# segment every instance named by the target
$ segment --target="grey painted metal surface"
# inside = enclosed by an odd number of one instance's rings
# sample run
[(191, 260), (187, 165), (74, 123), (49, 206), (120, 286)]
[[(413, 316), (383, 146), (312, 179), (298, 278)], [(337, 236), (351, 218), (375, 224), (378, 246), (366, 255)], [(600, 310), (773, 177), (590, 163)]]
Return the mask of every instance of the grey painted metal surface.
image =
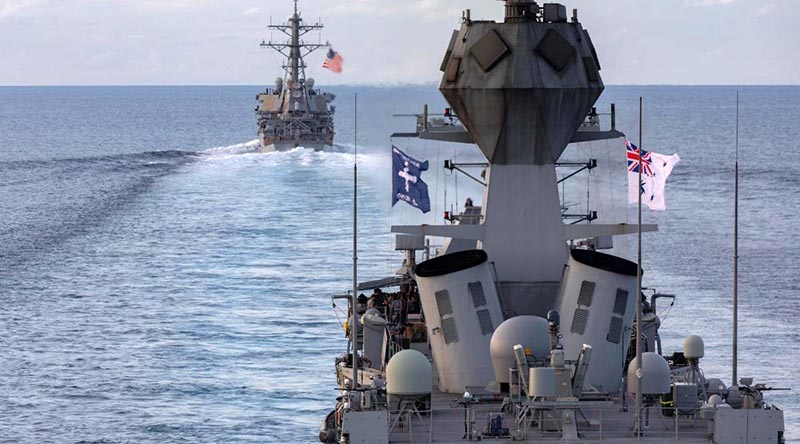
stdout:
[[(400, 332), (404, 326), (390, 321), (387, 331), (386, 357), (406, 347), (423, 353), (433, 365), (433, 393), (394, 402), (383, 387), (393, 377), (354, 359), (338, 358), (335, 370), (342, 394), (334, 412), (337, 418), (374, 411), (385, 413), (376, 423), (357, 425), (348, 418), (319, 436), (326, 442), (362, 442), (367, 435), (393, 443), (460, 443), (464, 441), (546, 443), (601, 441), (619, 443), (783, 443), (783, 411), (764, 401), (764, 392), (773, 389), (745, 380), (728, 389), (716, 378), (705, 379), (700, 364), (705, 355), (696, 347), (687, 347), (687, 352), (662, 357), (658, 334), (660, 321), (655, 310), (655, 293), (648, 302), (639, 290), (641, 266), (619, 257), (594, 251), (613, 237), (657, 230), (657, 226), (617, 224), (610, 220), (581, 219), (582, 224), (566, 225), (557, 188), (556, 164), (568, 143), (625, 136), (614, 128), (603, 132), (593, 104), (603, 89), (599, 62), (588, 35), (574, 14), (568, 23), (564, 6), (552, 3), (541, 6), (530, 0), (505, 0), (506, 22), (473, 21), (465, 11), (462, 28), (454, 33), (441, 68), (444, 72), (440, 89), (453, 108), (431, 124), (427, 110), (419, 117), (415, 137), (432, 140), (476, 142), (489, 162), (470, 164), (484, 169), (484, 197), (481, 206), (466, 204), (464, 212), (448, 219), (453, 225), (392, 226), (392, 232), (416, 236), (412, 252), (431, 237), (447, 237), (436, 258), (398, 270), (399, 278), (365, 283), (359, 289), (398, 283), (418, 291), (423, 313), (413, 321), (427, 331), (427, 338), (414, 342)], [(528, 314), (547, 319), (547, 331), (534, 346), (521, 339), (492, 339), (504, 322)], [(641, 354), (658, 366), (644, 365), (641, 373), (629, 350), (634, 342), (649, 348)], [(492, 365), (491, 357), (504, 357), (512, 346), (513, 363)], [(629, 394), (645, 384), (640, 410)], [(643, 327), (635, 327), (634, 314)]]

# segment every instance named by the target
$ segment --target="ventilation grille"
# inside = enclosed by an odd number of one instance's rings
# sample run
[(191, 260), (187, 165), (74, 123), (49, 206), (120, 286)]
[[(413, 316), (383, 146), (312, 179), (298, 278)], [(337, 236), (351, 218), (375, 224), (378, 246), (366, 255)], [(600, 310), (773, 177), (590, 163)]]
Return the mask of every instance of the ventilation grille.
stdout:
[(458, 342), (458, 334), (456, 326), (455, 318), (445, 318), (441, 320), (441, 325), (445, 343), (448, 344)]
[(588, 310), (578, 308), (575, 310), (570, 330), (572, 334), (573, 333), (580, 334), (584, 334), (586, 327), (588, 319), (589, 314)]
[(582, 281), (582, 282), (577, 303), (582, 306), (591, 306), (596, 285), (595, 282), (589, 281)]
[(443, 317), (447, 315), (451, 315), (453, 312), (448, 290), (445, 289), (435, 292), (435, 297), (440, 317), (444, 318)]
[(490, 334), (494, 332), (494, 328), (489, 310), (487, 309), (477, 310), (477, 314), (482, 333), (484, 336)]
[(607, 335), (607, 341), (617, 344), (619, 344), (621, 339), (623, 320), (622, 318), (614, 316), (611, 320), (609, 331)]
[(486, 299), (482, 287), (482, 283), (478, 281), (479, 282), (472, 282), (468, 283), (469, 292), (472, 298), (473, 304), (475, 308), (481, 307), (487, 305)]
[(613, 313), (617, 314), (621, 316), (624, 316), (626, 309), (627, 301), (629, 292), (618, 287), (617, 291), (614, 304)]

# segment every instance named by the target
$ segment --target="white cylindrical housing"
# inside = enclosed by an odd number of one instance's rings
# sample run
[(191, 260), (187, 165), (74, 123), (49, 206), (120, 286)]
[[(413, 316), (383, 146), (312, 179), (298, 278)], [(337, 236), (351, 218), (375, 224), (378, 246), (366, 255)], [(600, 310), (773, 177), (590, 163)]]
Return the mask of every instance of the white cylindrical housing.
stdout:
[(388, 395), (423, 395), (432, 393), (432, 368), (430, 363), (426, 357), (421, 353), (415, 350), (408, 349), (396, 353), (389, 361), (386, 368), (386, 390)]
[(563, 368), (565, 365), (565, 358), (564, 351), (558, 349), (552, 351), (551, 356), (550, 362), (550, 366), (554, 368)]
[(629, 364), (627, 376), (627, 389), (629, 393), (636, 393), (636, 383), (637, 373), (641, 374), (642, 394), (647, 395), (663, 394), (671, 392), (671, 378), (669, 365), (663, 357), (653, 352), (644, 352), (642, 355), (642, 361), (641, 372), (637, 372), (638, 362), (636, 357)]
[(490, 346), (491, 357), (494, 370), (495, 381), (502, 383), (509, 383), (509, 369), (516, 367), (516, 361), (513, 349), (515, 345), (521, 344), (526, 354), (538, 360), (544, 360), (549, 352), (550, 344), (550, 339), (547, 320), (539, 316), (517, 316), (506, 320), (499, 325), (491, 337)]
[(383, 367), (384, 353), (383, 355), (386, 321), (377, 310), (368, 309), (361, 317), (363, 344), (363, 355), (370, 363), (370, 367), (376, 369), (381, 370)]
[(529, 397), (535, 397), (539, 396), (548, 397), (556, 396), (557, 392), (557, 386), (555, 369), (550, 367), (535, 367), (530, 369), (529, 373), (528, 394)]
[(560, 314), (562, 341), (566, 359), (572, 361), (576, 360), (584, 344), (592, 346), (594, 358), (589, 363), (584, 384), (611, 393), (619, 393), (624, 363), (629, 343), (630, 330), (634, 321), (638, 298), (636, 294), (637, 264), (615, 256), (593, 251), (572, 249), (565, 271), (556, 307)]
[(490, 353), (490, 340), (495, 329), (504, 319), (487, 255), (483, 250), (469, 250), (444, 255), (421, 263), (414, 269), (424, 312), (433, 358), (437, 368), (440, 391), (462, 394), (470, 386), (484, 387), (495, 379), (494, 369)]
[(701, 337), (696, 335), (691, 335), (686, 337), (683, 344), (684, 356), (689, 359), (698, 359), (704, 357), (704, 343)]

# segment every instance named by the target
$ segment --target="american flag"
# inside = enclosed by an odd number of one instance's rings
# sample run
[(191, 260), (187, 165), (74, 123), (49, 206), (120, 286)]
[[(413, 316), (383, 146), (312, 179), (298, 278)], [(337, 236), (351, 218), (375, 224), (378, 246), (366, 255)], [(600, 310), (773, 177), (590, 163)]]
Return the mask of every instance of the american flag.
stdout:
[(337, 74), (342, 72), (343, 59), (339, 53), (335, 51), (331, 48), (328, 52), (325, 60), (322, 67), (330, 70)]
[[(630, 172), (639, 173), (639, 150), (634, 144), (627, 140), (625, 142), (627, 154), (628, 170)], [(651, 153), (645, 150), (641, 150), (641, 159), (643, 166), (642, 174), (646, 176), (653, 177), (654, 175), (652, 164)]]

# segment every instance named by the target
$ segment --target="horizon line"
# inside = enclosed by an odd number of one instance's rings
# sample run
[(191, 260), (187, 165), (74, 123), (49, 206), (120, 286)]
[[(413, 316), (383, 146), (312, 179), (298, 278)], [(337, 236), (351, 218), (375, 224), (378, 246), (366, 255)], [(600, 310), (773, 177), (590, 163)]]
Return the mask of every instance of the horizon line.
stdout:
[[(208, 83), (186, 84), (155, 83), (149, 84), (129, 84), (121, 83), (119, 84), (0, 84), (0, 88), (33, 88), (40, 87), (44, 88), (73, 87), (261, 87), (268, 84), (218, 84)], [(683, 87), (762, 87), (766, 86), (773, 87), (793, 87), (800, 86), (800, 84), (764, 83), (725, 83), (713, 84), (699, 83), (695, 84), (691, 83), (628, 83), (618, 84), (610, 83), (603, 86), (626, 87), (645, 87), (660, 86)], [(343, 87), (347, 88), (354, 87), (424, 87), (437, 86), (439, 82), (410, 83), (397, 82), (393, 83), (350, 83), (344, 84), (314, 85), (324, 87)]]

